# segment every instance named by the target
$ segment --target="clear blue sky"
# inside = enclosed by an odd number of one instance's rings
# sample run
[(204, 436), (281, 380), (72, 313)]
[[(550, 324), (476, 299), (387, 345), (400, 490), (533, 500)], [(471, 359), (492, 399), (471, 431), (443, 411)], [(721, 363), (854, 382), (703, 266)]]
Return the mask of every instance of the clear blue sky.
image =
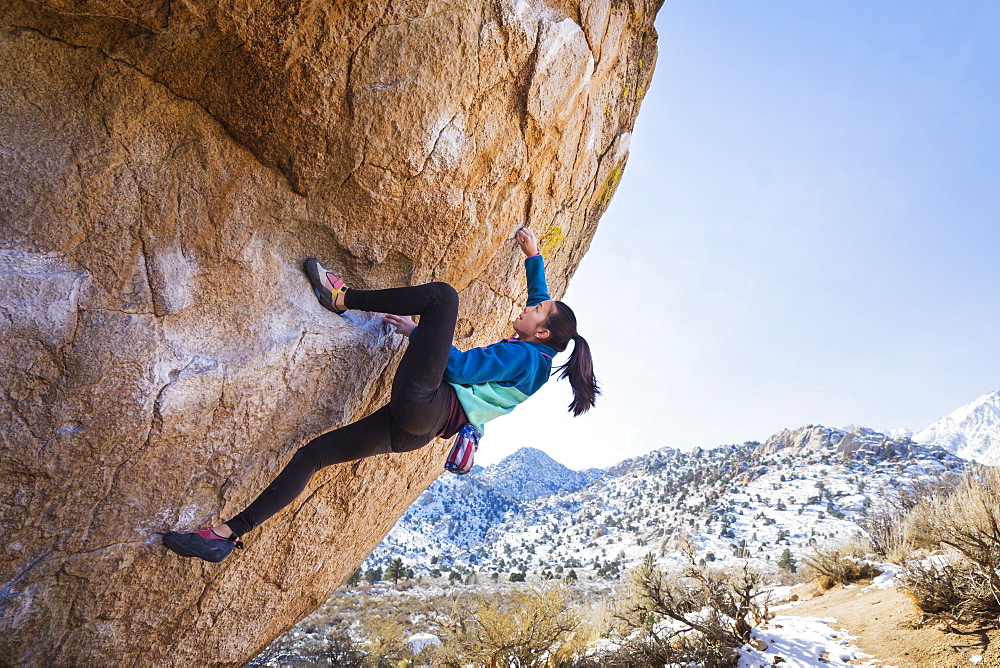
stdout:
[(568, 383), (552, 382), (515, 412), (489, 424), (476, 461), (487, 465), (525, 445), (538, 446), (569, 467), (604, 466), (666, 445), (683, 449), (764, 439), (780, 429), (815, 424), (919, 429), (1000, 384), (1000, 2), (743, 1), (667, 0), (657, 20), (660, 56), (632, 138), (630, 158), (622, 183), (565, 298), (580, 317), (581, 333), (591, 342), (605, 394), (594, 411), (574, 421), (564, 409), (570, 398)]

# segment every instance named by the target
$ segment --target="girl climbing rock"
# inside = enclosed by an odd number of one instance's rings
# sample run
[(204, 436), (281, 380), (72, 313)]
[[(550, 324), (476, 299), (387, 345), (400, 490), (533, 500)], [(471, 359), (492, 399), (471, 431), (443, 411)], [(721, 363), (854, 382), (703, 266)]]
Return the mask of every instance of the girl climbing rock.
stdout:
[[(593, 406), (599, 391), (594, 375), (589, 345), (577, 332), (576, 316), (568, 306), (549, 297), (536, 237), (530, 229), (520, 229), (515, 238), (525, 256), (528, 291), (527, 306), (512, 324), (516, 335), (493, 345), (463, 352), (451, 345), (458, 314), (458, 295), (450, 285), (439, 282), (410, 287), (376, 290), (351, 290), (318, 261), (310, 257), (304, 266), (321, 305), (340, 315), (350, 308), (389, 314), (382, 320), (410, 339), (393, 381), (389, 404), (363, 419), (318, 437), (299, 449), (275, 480), (246, 509), (224, 523), (189, 533), (168, 532), (163, 538), (164, 546), (181, 556), (219, 562), (243, 544), (238, 539), (288, 505), (303, 491), (311, 477), (323, 467), (390, 452), (407, 452), (422, 447), (435, 438), (459, 435), (447, 468), (460, 473), (471, 469), (471, 455), (486, 422), (505, 414), (536, 392), (551, 377), (553, 356), (575, 342), (569, 360), (556, 370), (569, 380), (574, 395), (569, 408), (576, 417)], [(407, 316), (420, 315), (419, 327)]]

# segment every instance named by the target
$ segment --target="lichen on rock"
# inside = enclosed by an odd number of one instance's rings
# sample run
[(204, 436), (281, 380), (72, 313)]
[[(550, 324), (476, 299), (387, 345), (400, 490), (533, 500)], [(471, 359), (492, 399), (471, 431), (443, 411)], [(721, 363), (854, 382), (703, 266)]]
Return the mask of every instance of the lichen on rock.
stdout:
[(299, 501), (246, 538), (247, 550), (217, 566), (183, 560), (163, 550), (157, 533), (232, 516), (262, 490), (300, 444), (381, 406), (404, 343), (370, 314), (331, 315), (317, 305), (300, 270), (305, 256), (320, 256), (355, 286), (370, 288), (443, 279), (455, 285), (463, 298), (456, 343), (467, 347), (499, 339), (525, 296), (513, 231), (529, 224), (546, 243), (550, 288), (560, 296), (587, 248), (627, 159), (628, 139), (655, 61), (655, 0), (435, 2), (135, 2), (131, 0), (11, 0), (0, 7), (0, 268), (0, 427), (4, 441), (0, 456), (0, 655), (15, 664), (241, 664), (310, 611), (349, 575), (440, 471), (447, 443), (330, 468), (317, 475)]

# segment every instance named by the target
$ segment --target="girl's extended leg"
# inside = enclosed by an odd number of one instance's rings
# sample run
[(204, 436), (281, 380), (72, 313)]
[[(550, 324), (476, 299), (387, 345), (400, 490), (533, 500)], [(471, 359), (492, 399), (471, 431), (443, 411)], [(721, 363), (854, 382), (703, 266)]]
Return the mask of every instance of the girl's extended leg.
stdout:
[(363, 419), (317, 437), (298, 450), (289, 462), (269, 486), (247, 508), (225, 523), (237, 535), (242, 536), (288, 505), (302, 492), (313, 475), (323, 467), (389, 452), (391, 447), (392, 423), (390, 409), (386, 406)]

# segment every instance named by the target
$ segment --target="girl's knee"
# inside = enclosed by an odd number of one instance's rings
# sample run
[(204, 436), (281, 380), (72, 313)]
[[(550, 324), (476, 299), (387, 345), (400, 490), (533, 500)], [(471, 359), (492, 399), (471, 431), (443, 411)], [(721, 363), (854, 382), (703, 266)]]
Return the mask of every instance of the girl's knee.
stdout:
[(436, 303), (449, 306), (453, 305), (457, 308), (459, 300), (457, 292), (454, 287), (447, 283), (443, 282), (433, 282), (426, 284), (433, 292)]
[(322, 444), (319, 439), (315, 439), (297, 450), (290, 461), (289, 466), (305, 467), (315, 472), (323, 468), (321, 456)]

